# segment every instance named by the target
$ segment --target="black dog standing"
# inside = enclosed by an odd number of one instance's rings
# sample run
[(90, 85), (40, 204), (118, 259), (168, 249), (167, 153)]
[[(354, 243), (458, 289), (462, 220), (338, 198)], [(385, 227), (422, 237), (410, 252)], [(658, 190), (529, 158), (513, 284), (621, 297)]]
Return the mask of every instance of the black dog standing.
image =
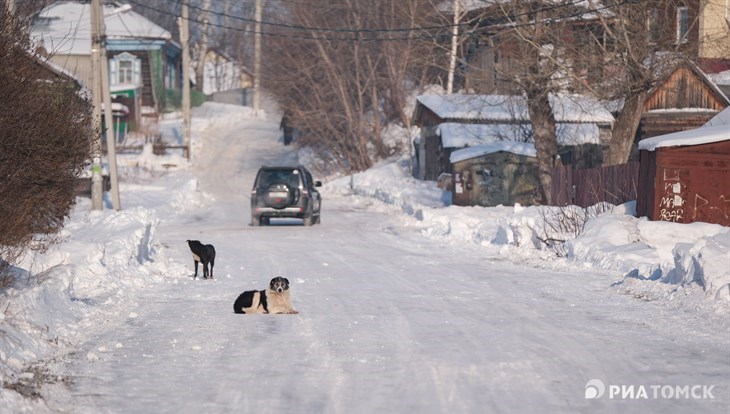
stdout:
[(198, 262), (202, 263), (203, 267), (203, 275), (205, 279), (213, 278), (213, 270), (216, 252), (214, 246), (210, 244), (205, 245), (197, 240), (187, 240), (187, 242), (194, 258), (194, 266), (195, 270), (194, 279), (197, 277), (198, 271)]

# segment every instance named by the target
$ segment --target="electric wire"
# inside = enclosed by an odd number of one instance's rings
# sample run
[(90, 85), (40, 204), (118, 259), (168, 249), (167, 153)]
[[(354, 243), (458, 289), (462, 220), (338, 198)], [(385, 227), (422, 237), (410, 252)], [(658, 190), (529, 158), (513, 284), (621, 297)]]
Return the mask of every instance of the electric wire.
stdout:
[[(290, 38), (294, 39), (357, 42), (386, 41), (423, 40), (435, 40), (453, 36), (450, 32), (442, 32), (434, 35), (428, 32), (432, 30), (443, 30), (453, 28), (453, 24), (446, 25), (388, 29), (346, 29), (315, 27), (261, 21), (260, 24), (288, 30), (288, 33), (237, 27), (188, 17), (188, 21), (208, 25), (222, 29), (258, 34), (266, 36)], [(617, 7), (629, 2), (629, 0), (623, 0), (616, 3), (593, 8), (581, 9), (571, 14), (551, 17), (538, 22), (530, 21), (523, 23), (513, 23), (517, 18), (545, 11), (551, 11), (583, 3), (583, 0), (578, 0), (568, 3), (562, 3), (513, 15), (498, 16), (507, 19), (510, 23), (494, 23), (480, 26), (482, 19), (478, 18), (474, 21), (459, 23), (458, 26), (466, 26), (471, 30), (459, 32), (458, 36), (466, 36), (497, 29), (501, 31), (513, 30), (517, 28), (543, 24), (590, 14)], [(206, 10), (200, 7), (188, 5), (189, 7), (223, 17), (248, 23), (257, 23), (256, 20), (230, 14)], [(127, 0), (137, 6), (177, 18), (182, 18), (179, 14), (143, 3), (139, 0)], [(348, 36), (332, 36), (318, 33), (342, 33)], [(165, 0), (177, 4), (182, 4), (183, 0)], [(398, 36), (382, 36), (382, 34), (394, 34), (402, 34)], [(363, 36), (367, 34), (373, 34), (376, 36)]]

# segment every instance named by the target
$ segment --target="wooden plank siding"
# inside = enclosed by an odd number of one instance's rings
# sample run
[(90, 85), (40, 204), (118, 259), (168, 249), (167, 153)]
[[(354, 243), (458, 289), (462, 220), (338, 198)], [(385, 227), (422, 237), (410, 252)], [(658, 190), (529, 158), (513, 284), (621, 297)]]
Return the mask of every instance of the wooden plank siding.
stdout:
[(721, 111), (727, 106), (707, 84), (701, 80), (693, 70), (686, 66), (678, 68), (667, 79), (646, 101), (644, 107), (645, 111), (662, 109), (700, 108), (715, 111)]
[(558, 206), (576, 205), (585, 208), (600, 202), (606, 202), (616, 205), (637, 199), (639, 165), (637, 161), (632, 163), (588, 169), (574, 169), (570, 166), (560, 165), (553, 169), (552, 192), (553, 205)]
[(641, 139), (644, 139), (686, 130), (694, 129), (703, 126), (718, 113), (714, 111), (703, 112), (705, 111), (680, 112), (676, 112), (662, 112), (644, 113), (640, 122)]
[(672, 71), (662, 83), (650, 93), (643, 106), (644, 111), (636, 137), (636, 141), (661, 135), (698, 128), (703, 125), (719, 112), (726, 108), (730, 102), (717, 86), (713, 84), (701, 70), (693, 64), (682, 64)]

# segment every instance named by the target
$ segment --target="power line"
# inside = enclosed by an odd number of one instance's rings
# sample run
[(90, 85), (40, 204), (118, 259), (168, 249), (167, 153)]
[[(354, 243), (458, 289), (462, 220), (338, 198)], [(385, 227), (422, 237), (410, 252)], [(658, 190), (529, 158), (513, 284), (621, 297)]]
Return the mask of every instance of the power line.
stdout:
[[(258, 22), (266, 26), (280, 27), (290, 29), (302, 30), (309, 32), (319, 32), (350, 33), (368, 33), (391, 32), (406, 32), (421, 31), (441, 29), (449, 29), (455, 26), (463, 26), (467, 23), (441, 25), (420, 27), (381, 29), (349, 29), (329, 28), (306, 26), (284, 23), (265, 21)], [(205, 11), (218, 16), (225, 17), (250, 23), (257, 23), (256, 19), (252, 19), (220, 12), (206, 10), (198, 6), (189, 5), (190, 9), (195, 9), (201, 11)], [(179, 4), (183, 1), (188, 0), (167, 0), (167, 1)]]
[[(350, 34), (356, 34), (357, 36), (336, 37), (328, 36), (318, 36), (312, 33), (301, 34), (287, 33), (289, 34), (264, 31), (258, 31), (250, 29), (230, 26), (209, 22), (206, 23), (212, 26), (233, 31), (252, 33), (258, 33), (262, 35), (297, 39), (314, 40), (349, 41), (392, 41), (409, 40), (426, 39), (431, 40), (435, 37), (432, 35), (412, 35), (397, 37), (364, 37), (360, 36), (361, 33), (374, 32), (388, 32), (388, 29), (364, 29), (354, 33), (349, 29)], [(181, 17), (178, 14), (142, 3), (136, 0), (127, 0), (131, 3), (137, 6), (175, 17)], [(193, 18), (188, 18), (188, 21), (204, 24), (203, 21)], [(338, 29), (327, 29), (330, 31), (338, 31)], [(292, 28), (296, 30), (304, 30), (302, 29)], [(250, 19), (251, 23), (256, 20)], [(414, 28), (412, 31), (419, 30)]]
[[(260, 34), (265, 36), (289, 38), (300, 40), (318, 40), (355, 42), (421, 40), (433, 40), (438, 37), (452, 36), (450, 33), (434, 34), (427, 33), (428, 30), (439, 30), (453, 28), (453, 24), (446, 25), (409, 28), (383, 29), (342, 29), (302, 26), (283, 23), (263, 22), (260, 24), (288, 29), (290, 33), (278, 33), (273, 31), (255, 30), (202, 21), (198, 19), (189, 17), (188, 21), (201, 24), (205, 23), (218, 28), (248, 33)], [(472, 31), (462, 31), (458, 36), (466, 36), (496, 28), (502, 31), (539, 24), (534, 21), (519, 24), (511, 23), (490, 24), (480, 27), (481, 18), (468, 22), (459, 24), (459, 26), (469, 26)], [(547, 23), (597, 12), (620, 6), (632, 0), (624, 0), (619, 2), (595, 8), (583, 9), (568, 15), (551, 17), (539, 23)], [(503, 15), (497, 16), (512, 22), (519, 17), (545, 11), (551, 11), (583, 3), (585, 0), (577, 0), (569, 3), (563, 3), (512, 15)], [(131, 4), (167, 15), (179, 18), (179, 14), (143, 3), (138, 0), (128, 0)], [(225, 13), (211, 11), (212, 14), (249, 23), (256, 23), (256, 19), (251, 19)], [(317, 35), (317, 33), (342, 33), (350, 36), (337, 37), (326, 35)], [(407, 35), (383, 37), (383, 33), (387, 34), (394, 33), (400, 34), (407, 33)], [(180, 5), (183, 0), (166, 0)], [(364, 37), (363, 34), (374, 34), (375, 36)], [(295, 33), (295, 31), (306, 31), (309, 33)], [(424, 32), (424, 34), (412, 34), (417, 31)], [(203, 10), (199, 7), (189, 6), (196, 9)]]

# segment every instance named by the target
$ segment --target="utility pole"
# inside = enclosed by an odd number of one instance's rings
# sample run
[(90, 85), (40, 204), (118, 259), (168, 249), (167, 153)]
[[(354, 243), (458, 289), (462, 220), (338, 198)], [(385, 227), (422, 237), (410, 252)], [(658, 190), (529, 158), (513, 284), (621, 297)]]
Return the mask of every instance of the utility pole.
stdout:
[(261, 61), (261, 24), (263, 9), (263, 0), (256, 0), (255, 7), (255, 22), (254, 45), (254, 79), (253, 110), (260, 110), (260, 91)]
[(95, 139), (92, 148), (92, 210), (103, 210), (103, 182), (101, 161), (102, 151), (102, 135), (101, 116), (102, 100), (105, 108), (104, 113), (107, 134), (107, 148), (110, 171), (113, 209), (121, 210), (118, 187), (115, 142), (116, 138), (114, 132), (109, 86), (108, 63), (105, 44), (105, 29), (103, 11), (101, 0), (92, 0), (90, 12), (91, 17), (92, 41), (91, 55), (92, 81), (93, 123)]
[(182, 65), (182, 75), (183, 79), (182, 92), (183, 127), (184, 145), (184, 156), (189, 160), (191, 157), (190, 132), (190, 80), (190, 64), (189, 41), (189, 13), (187, 0), (182, 0), (182, 16), (180, 20), (180, 28), (183, 60)]
[(458, 26), (460, 19), (459, 15), (460, 11), (460, 0), (454, 0), (453, 11), (453, 19), (452, 34), (450, 56), (447, 83), (447, 94), (451, 94), (453, 91), (454, 76), (456, 64), (458, 37)]
[(101, 50), (100, 37), (100, 26), (99, 22), (101, 14), (100, 0), (92, 0), (90, 12), (91, 24), (91, 86), (93, 110), (92, 111), (93, 138), (92, 145), (92, 210), (103, 210), (103, 202), (102, 197), (103, 193), (102, 178), (101, 153), (102, 144), (101, 129), (101, 106), (100, 55)]
[(101, 66), (101, 85), (102, 99), (104, 106), (104, 111), (106, 131), (107, 153), (109, 163), (111, 187), (112, 203), (114, 210), (121, 211), (121, 206), (118, 182), (116, 158), (116, 143), (117, 137), (113, 125), (113, 113), (111, 101), (109, 70), (106, 46), (105, 23), (103, 17), (103, 12), (100, 12), (101, 17), (100, 21), (101, 29), (101, 49), (100, 54)]

